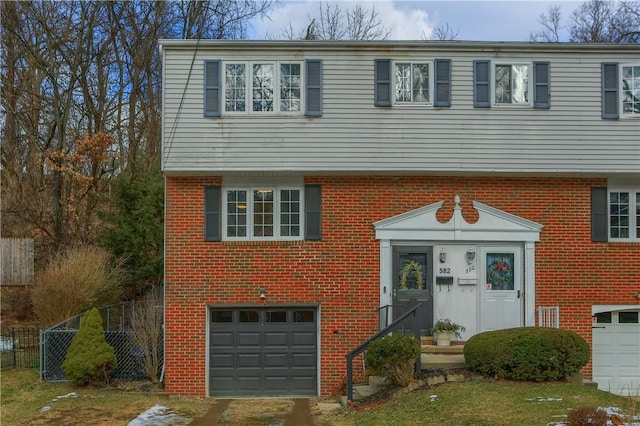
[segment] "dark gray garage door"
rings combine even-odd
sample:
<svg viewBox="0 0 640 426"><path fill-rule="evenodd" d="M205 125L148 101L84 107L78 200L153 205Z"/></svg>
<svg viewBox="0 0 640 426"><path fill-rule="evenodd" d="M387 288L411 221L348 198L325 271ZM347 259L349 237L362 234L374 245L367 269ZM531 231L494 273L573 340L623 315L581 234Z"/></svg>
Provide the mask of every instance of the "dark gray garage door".
<svg viewBox="0 0 640 426"><path fill-rule="evenodd" d="M312 307L249 307L233 308L221 307L211 309L209 352L210 356L209 375L210 395L216 397L231 396L317 396L317 310Z"/></svg>

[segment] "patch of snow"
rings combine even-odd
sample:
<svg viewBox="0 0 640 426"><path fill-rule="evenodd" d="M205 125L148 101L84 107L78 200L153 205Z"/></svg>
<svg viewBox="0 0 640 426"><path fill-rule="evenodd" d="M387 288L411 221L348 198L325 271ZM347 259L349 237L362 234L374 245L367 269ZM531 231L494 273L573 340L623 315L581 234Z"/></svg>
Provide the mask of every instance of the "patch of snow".
<svg viewBox="0 0 640 426"><path fill-rule="evenodd" d="M545 402L551 402L558 401L562 401L562 398L551 398L537 397L535 398L526 398L526 401Z"/></svg>
<svg viewBox="0 0 640 426"><path fill-rule="evenodd" d="M77 398L77 396L78 396L76 392L72 392L70 393L65 395L54 397L56 398L52 399L52 402L55 402L61 399L68 398Z"/></svg>
<svg viewBox="0 0 640 426"><path fill-rule="evenodd" d="M430 398L430 402L434 402L438 400L438 395L431 395Z"/></svg>
<svg viewBox="0 0 640 426"><path fill-rule="evenodd" d="M148 426L152 425L156 426L167 425L174 425L187 424L191 423L192 419L180 416L174 413L170 412L170 408L159 404L157 404L143 412L130 422L129 421L128 426Z"/></svg>
<svg viewBox="0 0 640 426"><path fill-rule="evenodd" d="M49 405L45 406L44 406L37 411L41 412L44 412L49 411L52 407Z"/></svg>

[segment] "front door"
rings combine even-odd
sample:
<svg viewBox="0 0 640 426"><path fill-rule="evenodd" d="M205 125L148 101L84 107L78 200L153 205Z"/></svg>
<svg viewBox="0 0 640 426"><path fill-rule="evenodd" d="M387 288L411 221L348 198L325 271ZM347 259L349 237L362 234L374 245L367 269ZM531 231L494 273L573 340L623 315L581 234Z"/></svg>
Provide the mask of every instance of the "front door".
<svg viewBox="0 0 640 426"><path fill-rule="evenodd" d="M432 255L433 247L394 247L392 309L394 321L419 303L422 303L415 316L408 319L404 324L403 329L405 333L412 334L418 332L422 335L428 335L433 322L433 294L432 290L433 276L432 268L433 262Z"/></svg>
<svg viewBox="0 0 640 426"><path fill-rule="evenodd" d="M522 249L518 246L511 247L485 247L481 249L481 263L480 278L481 282L480 297L480 332L522 326L522 295Z"/></svg>

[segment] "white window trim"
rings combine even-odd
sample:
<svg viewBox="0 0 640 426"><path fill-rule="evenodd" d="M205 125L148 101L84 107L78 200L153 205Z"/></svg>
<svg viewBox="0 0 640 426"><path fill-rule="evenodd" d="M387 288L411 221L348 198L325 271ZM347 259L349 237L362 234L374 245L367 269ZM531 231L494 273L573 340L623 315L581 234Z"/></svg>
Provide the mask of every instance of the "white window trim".
<svg viewBox="0 0 640 426"><path fill-rule="evenodd" d="M490 68L490 79L489 83L490 88L491 104L492 107L519 108L533 108L533 61L512 60L506 59L505 60L491 61ZM496 100L495 70L497 65L524 65L528 66L528 103L497 103Z"/></svg>
<svg viewBox="0 0 640 426"><path fill-rule="evenodd" d="M304 239L305 226L304 221L305 216L304 203L304 187L290 186L281 186L263 185L265 186L237 187L223 187L222 192L222 241L298 241ZM273 214L274 220L274 237L254 236L253 233L254 217L253 190L274 190L274 210ZM227 195L228 191L247 191L247 237L229 237L227 234L227 221L228 217L227 204ZM300 197L299 222L300 232L300 236L280 236L280 230L281 198L280 194L282 190L295 190L299 191Z"/></svg>
<svg viewBox="0 0 640 426"><path fill-rule="evenodd" d="M640 238L636 237L636 230L638 225L636 222L636 194L640 194L640 188L626 187L609 187L607 193L607 233L609 242L631 242L640 241ZM621 193L625 192L629 193L629 238L615 238L611 237L610 199L611 193Z"/></svg>
<svg viewBox="0 0 640 426"><path fill-rule="evenodd" d="M305 110L305 73L304 62L292 60L293 61L272 61L274 60L235 61L231 60L222 62L221 66L222 70L221 86L222 94L221 99L222 113L232 115L303 115ZM252 83L253 67L256 64L270 64L274 66L274 110L272 111L253 111L253 87ZM296 64L300 65L300 111L280 111L280 64ZM245 111L226 111L226 65L230 64L244 64L246 68L245 79Z"/></svg>
<svg viewBox="0 0 640 426"><path fill-rule="evenodd" d="M405 61L399 60L397 61L392 61L391 72L391 84L393 100L393 105L401 107L406 106L433 106L433 97L435 88L434 73L434 60L413 61L409 60ZM396 86L395 69L397 64L422 65L427 64L429 68L429 81L428 85L429 93L429 100L426 102L401 102L397 100L396 91Z"/></svg>
<svg viewBox="0 0 640 426"><path fill-rule="evenodd" d="M618 79L619 77L618 84L619 89L618 98L618 107L620 112L619 116L621 118L640 119L640 113L625 113L623 107L624 94L623 85L623 67L640 67L640 63L625 63L619 65L618 74Z"/></svg>

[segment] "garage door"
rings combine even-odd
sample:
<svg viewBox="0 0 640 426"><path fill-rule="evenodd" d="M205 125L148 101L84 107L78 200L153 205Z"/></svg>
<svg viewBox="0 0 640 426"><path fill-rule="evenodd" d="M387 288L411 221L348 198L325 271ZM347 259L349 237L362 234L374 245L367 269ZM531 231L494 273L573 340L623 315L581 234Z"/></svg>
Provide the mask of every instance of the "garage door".
<svg viewBox="0 0 640 426"><path fill-rule="evenodd" d="M209 383L210 395L215 397L240 396L317 396L318 360L317 331L317 312L316 308L298 307L277 308L251 307L227 308L211 308L211 315L209 349Z"/></svg>
<svg viewBox="0 0 640 426"><path fill-rule="evenodd" d="M640 385L640 309L632 310L605 312L596 314L593 329L593 379L598 385L599 389L622 395L636 395Z"/></svg>

